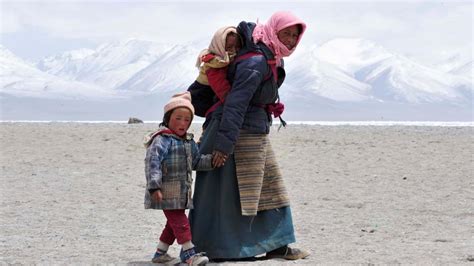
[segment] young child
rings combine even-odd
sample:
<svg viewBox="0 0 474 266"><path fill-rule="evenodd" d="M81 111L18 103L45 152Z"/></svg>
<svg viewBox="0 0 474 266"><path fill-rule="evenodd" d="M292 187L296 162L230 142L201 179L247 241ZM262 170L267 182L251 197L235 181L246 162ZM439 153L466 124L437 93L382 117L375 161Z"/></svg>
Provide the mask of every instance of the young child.
<svg viewBox="0 0 474 266"><path fill-rule="evenodd" d="M194 109L191 103L191 96L189 92L174 95L164 107L164 117L159 130L144 137L147 149L145 161L146 186L145 199L145 209L162 209L167 219L166 225L160 237L156 252L151 262L162 263L175 259L167 254L168 248L177 239L178 244L182 245L182 252L181 257L182 261L190 265L207 264L208 258L200 253L196 253L192 242L189 222L185 213L185 209L193 208L191 185L192 185L192 169L199 170L211 170L213 165L221 167L224 161L212 162L212 155L200 155L198 146L193 139L193 135L187 132L193 119Z"/></svg>
<svg viewBox="0 0 474 266"><path fill-rule="evenodd" d="M192 95L192 103L196 111L196 115L204 117L213 110L213 105L218 102L223 103L231 87L226 77L227 73L227 67L235 57L242 45L240 36L239 36L235 27L231 26L226 26L216 31L208 48L201 51L197 59L196 65L199 69L199 74L196 80L188 89Z"/></svg>

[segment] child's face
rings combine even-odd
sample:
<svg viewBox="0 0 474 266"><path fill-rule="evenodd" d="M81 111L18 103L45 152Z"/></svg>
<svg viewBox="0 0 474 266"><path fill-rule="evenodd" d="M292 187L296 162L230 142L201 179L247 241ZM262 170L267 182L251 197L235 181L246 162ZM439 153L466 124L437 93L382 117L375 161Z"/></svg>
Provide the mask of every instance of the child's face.
<svg viewBox="0 0 474 266"><path fill-rule="evenodd" d="M226 40L225 49L229 54L236 54L239 50L241 48L240 41L237 34L229 34L226 36Z"/></svg>
<svg viewBox="0 0 474 266"><path fill-rule="evenodd" d="M192 119L192 115L191 111L187 108L183 107L179 107L179 108L174 109L170 117L169 126L170 129L180 136L181 136L185 135L191 123Z"/></svg>

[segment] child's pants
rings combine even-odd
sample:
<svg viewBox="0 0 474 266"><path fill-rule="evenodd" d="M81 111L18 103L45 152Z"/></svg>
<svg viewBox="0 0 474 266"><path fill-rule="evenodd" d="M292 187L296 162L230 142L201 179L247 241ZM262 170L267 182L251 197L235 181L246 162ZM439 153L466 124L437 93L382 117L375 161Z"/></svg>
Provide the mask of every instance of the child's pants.
<svg viewBox="0 0 474 266"><path fill-rule="evenodd" d="M189 221L185 214L185 209L178 209L176 210L163 210L164 213L167 219L166 225L160 237L160 241L161 241L171 246L176 238L179 245L183 245L182 244L192 240L192 239Z"/></svg>

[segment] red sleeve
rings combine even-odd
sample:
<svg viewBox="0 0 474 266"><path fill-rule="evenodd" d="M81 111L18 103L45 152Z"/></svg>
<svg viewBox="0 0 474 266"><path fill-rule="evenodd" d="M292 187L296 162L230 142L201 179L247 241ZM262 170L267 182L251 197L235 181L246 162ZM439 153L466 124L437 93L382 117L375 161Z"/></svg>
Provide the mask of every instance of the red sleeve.
<svg viewBox="0 0 474 266"><path fill-rule="evenodd" d="M212 60L212 59L216 56L210 53L208 54L207 54L201 57L201 60L206 63Z"/></svg>
<svg viewBox="0 0 474 266"><path fill-rule="evenodd" d="M231 87L231 86L226 77L227 73L227 67L222 67L224 68L209 68L206 72L209 84L212 89L221 102L224 102L227 95Z"/></svg>

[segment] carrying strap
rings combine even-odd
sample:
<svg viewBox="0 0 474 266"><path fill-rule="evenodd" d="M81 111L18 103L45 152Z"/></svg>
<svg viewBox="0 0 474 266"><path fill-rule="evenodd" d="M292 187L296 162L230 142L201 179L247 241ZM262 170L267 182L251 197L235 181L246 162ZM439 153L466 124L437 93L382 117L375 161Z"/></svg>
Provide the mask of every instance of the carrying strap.
<svg viewBox="0 0 474 266"><path fill-rule="evenodd" d="M281 116L284 110L284 104L280 102L279 98L277 102L278 103L269 104L263 105L265 104L253 105L254 106L265 109L266 111L269 115L273 115L275 118L279 118L280 122L280 127L279 125L278 132L281 128L282 127L286 127L287 123L286 122Z"/></svg>
<svg viewBox="0 0 474 266"><path fill-rule="evenodd" d="M266 61L272 71L264 77L264 81L269 80L271 76L273 73L274 81L276 82L278 78L278 75L276 65L276 60L274 59L270 59ZM266 57L262 52L258 52L252 51L254 52L249 52L244 54L237 57L234 61L236 63L255 56L262 56ZM217 108L225 102L217 101L216 103L209 108L206 112L205 117L209 114L216 110Z"/></svg>
<svg viewBox="0 0 474 266"><path fill-rule="evenodd" d="M274 59L267 59L267 63L269 66L271 70L271 73L268 73L264 78L265 81L269 79L272 73L273 75L275 83L278 79L278 74L276 66L276 60ZM249 58L256 56L263 56L266 58L266 57L262 52L258 52L252 51L254 52L249 52L244 54L237 57L234 62L236 63Z"/></svg>
<svg viewBox="0 0 474 266"><path fill-rule="evenodd" d="M278 103L274 104L258 106L264 108L268 113L273 114L276 119L277 116L280 120L281 124L278 130L282 127L286 127L286 122L282 119L281 115L284 109L284 107L278 98ZM277 82L278 78L278 73L275 59L266 59L267 63L272 71L264 77L264 81L269 80L272 74L273 74L274 81ZM244 54L237 57L234 61L236 63L255 56L263 56L267 58L264 53L260 52L253 51ZM205 117L209 114L216 110L219 106L223 104L223 101L218 101L206 112Z"/></svg>

